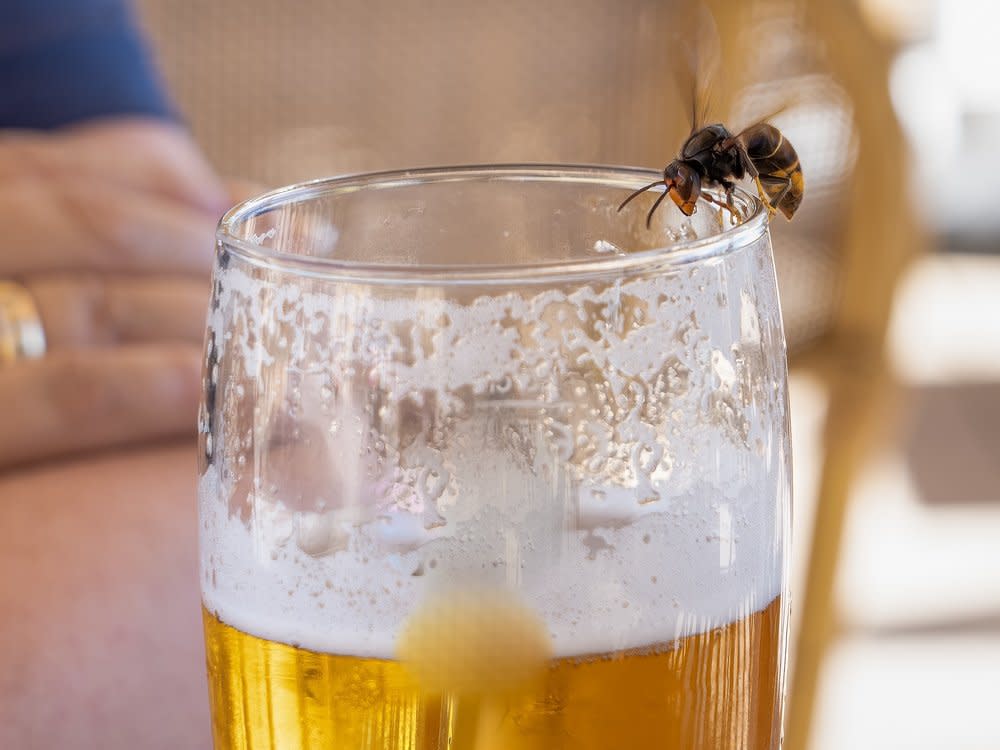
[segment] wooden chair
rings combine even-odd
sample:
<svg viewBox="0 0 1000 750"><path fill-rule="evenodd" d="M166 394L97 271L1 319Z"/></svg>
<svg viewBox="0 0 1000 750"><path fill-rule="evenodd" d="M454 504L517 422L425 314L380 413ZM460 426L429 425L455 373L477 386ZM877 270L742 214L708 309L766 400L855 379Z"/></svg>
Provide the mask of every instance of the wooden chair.
<svg viewBox="0 0 1000 750"><path fill-rule="evenodd" d="M407 5L386 0L302 0L291 5L270 0L139 0L139 7L160 52L167 79L200 142L221 171L273 185L329 174L432 164L519 161L622 163L661 167L673 157L688 129L687 112L672 79L672 59L679 51L665 42L675 25L678 4L648 0L511 0L502 4L439 0ZM807 181L806 200L794 223L774 222L772 231L792 367L815 373L827 386L829 405L818 510L810 547L801 632L793 648L786 749L805 750L820 665L835 631L833 587L847 502L855 475L890 408L893 386L882 354L892 290L918 243L905 198L905 146L886 93L892 50L868 31L853 3L818 0L711 1L721 42L723 75L715 83L716 116L731 114L744 123L782 103L792 104L776 121L799 150Z"/></svg>

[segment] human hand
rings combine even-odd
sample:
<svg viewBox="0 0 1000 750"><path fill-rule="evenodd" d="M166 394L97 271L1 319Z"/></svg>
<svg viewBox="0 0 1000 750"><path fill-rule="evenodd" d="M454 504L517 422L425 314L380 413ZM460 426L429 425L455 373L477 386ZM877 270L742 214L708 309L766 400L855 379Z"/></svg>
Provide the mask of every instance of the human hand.
<svg viewBox="0 0 1000 750"><path fill-rule="evenodd" d="M211 170L187 134L175 125L148 120L116 119L51 133L11 132L0 137L0 278L21 283L34 299L46 337L46 353L39 358L0 364L0 467L62 454L194 433L200 385L201 347L216 220L234 200Z"/></svg>

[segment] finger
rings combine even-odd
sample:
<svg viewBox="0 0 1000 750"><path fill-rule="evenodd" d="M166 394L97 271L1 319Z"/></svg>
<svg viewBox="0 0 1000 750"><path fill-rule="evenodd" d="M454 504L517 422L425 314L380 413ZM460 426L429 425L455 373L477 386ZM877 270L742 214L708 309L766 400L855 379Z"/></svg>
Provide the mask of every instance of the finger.
<svg viewBox="0 0 1000 750"><path fill-rule="evenodd" d="M148 118L115 118L110 120L90 122L73 128L69 133L78 144L67 144L77 155L90 157L92 169L116 175L132 186L160 193L209 212L216 220L228 207L228 196L224 185L206 161L189 133L178 125Z"/></svg>
<svg viewBox="0 0 1000 750"><path fill-rule="evenodd" d="M200 349L189 345L165 345L93 350L55 352L37 360L28 360L0 369L0 413L4 414L4 425L0 433L0 465L9 465L72 453L185 435L194 436L200 387Z"/></svg>
<svg viewBox="0 0 1000 750"><path fill-rule="evenodd" d="M53 133L17 132L3 141L10 150L11 161L23 172L82 176L114 183L118 185L161 195L207 212L217 219L229 205L229 197L225 187L205 160L190 135L177 125L147 118L120 118L92 121Z"/></svg>
<svg viewBox="0 0 1000 750"><path fill-rule="evenodd" d="M5 235L0 254L0 276L16 277L53 271L92 270L126 273L177 273L207 276L213 256L215 219L203 212L159 196L77 176L45 177L25 177L0 183L0 220Z"/></svg>
<svg viewBox="0 0 1000 750"><path fill-rule="evenodd" d="M209 286L207 282L186 277L161 278L153 277L110 277L94 274L78 276L54 276L28 280L26 284L38 307L49 350L68 348L79 348L154 341L172 341L200 344L204 335Z"/></svg>
<svg viewBox="0 0 1000 750"><path fill-rule="evenodd" d="M246 201L267 191L267 188L256 182L238 178L227 178L224 182L230 200L233 205Z"/></svg>

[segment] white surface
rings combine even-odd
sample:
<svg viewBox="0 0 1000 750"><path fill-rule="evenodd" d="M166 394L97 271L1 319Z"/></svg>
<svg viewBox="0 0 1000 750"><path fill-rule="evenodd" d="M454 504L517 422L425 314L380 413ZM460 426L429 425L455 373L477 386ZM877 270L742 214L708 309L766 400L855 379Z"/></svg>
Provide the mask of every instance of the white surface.
<svg viewBox="0 0 1000 750"><path fill-rule="evenodd" d="M930 623L946 618L965 618L1000 611L1000 503L944 506L922 504L901 456L891 450L875 459L857 488L849 516L840 590L841 608L850 622L868 626ZM904 280L894 307L890 341L892 360L903 382L918 385L1000 381L1000 257L932 255L918 261ZM961 498L960 476L955 490Z"/></svg>
<svg viewBox="0 0 1000 750"><path fill-rule="evenodd" d="M973 636L949 630L947 624L970 620L993 621L1000 609L1000 503L940 506L922 504L899 451L891 448L875 458L858 487L849 513L838 590L838 605L847 634L833 650L823 673L810 750L994 750L1000 747L1000 629ZM1000 257L930 256L916 264L903 285L895 307L890 344L893 361L904 381L915 385L1000 381ZM935 634L919 636L892 635L890 629L937 626ZM809 455L798 450L795 469L801 473ZM956 492L961 496L960 477L956 479ZM796 558L803 551L793 545Z"/></svg>
<svg viewBox="0 0 1000 750"><path fill-rule="evenodd" d="M811 750L996 750L1000 745L1000 635L993 637L943 639L939 638L847 639L832 652L821 687L819 707Z"/></svg>
<svg viewBox="0 0 1000 750"><path fill-rule="evenodd" d="M930 506L920 503L901 458L889 453L872 466L859 487L848 518L845 552L840 572L839 607L848 624L865 627L883 627L924 625L1000 613L1000 504L959 506ZM997 695L1000 700L1000 673L997 675Z"/></svg>
<svg viewBox="0 0 1000 750"><path fill-rule="evenodd" d="M934 255L922 259L915 264L901 284L894 308L889 340L890 359L904 382L918 384L960 383L1000 380L1000 258L993 256L958 256Z"/></svg>

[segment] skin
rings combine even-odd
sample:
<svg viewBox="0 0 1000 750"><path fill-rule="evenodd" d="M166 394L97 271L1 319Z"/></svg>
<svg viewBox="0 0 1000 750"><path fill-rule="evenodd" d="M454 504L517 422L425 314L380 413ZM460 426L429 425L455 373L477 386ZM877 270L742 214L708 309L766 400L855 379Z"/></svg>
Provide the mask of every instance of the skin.
<svg viewBox="0 0 1000 750"><path fill-rule="evenodd" d="M196 553L195 448L190 444L158 446L36 466L0 476L0 642L0 747L27 750L63 748L74 750L200 750L211 746L200 614Z"/></svg>
<svg viewBox="0 0 1000 750"><path fill-rule="evenodd" d="M147 120L114 120L49 134L10 132L0 135L0 277L21 282L33 294L45 329L48 351L44 357L0 367L0 414L6 415L0 437L0 468L78 452L167 438L192 431L200 387L201 347L214 246L214 227L220 215L239 198L213 174L187 134L175 126Z"/></svg>
<svg viewBox="0 0 1000 750"><path fill-rule="evenodd" d="M222 184L183 129L159 122L119 119L51 133L0 132L0 278L22 282L34 296L46 333L48 349L43 358L0 365L0 747L26 750L55 748L117 750L210 747L196 558L195 427L215 223L224 210L255 188Z"/></svg>

